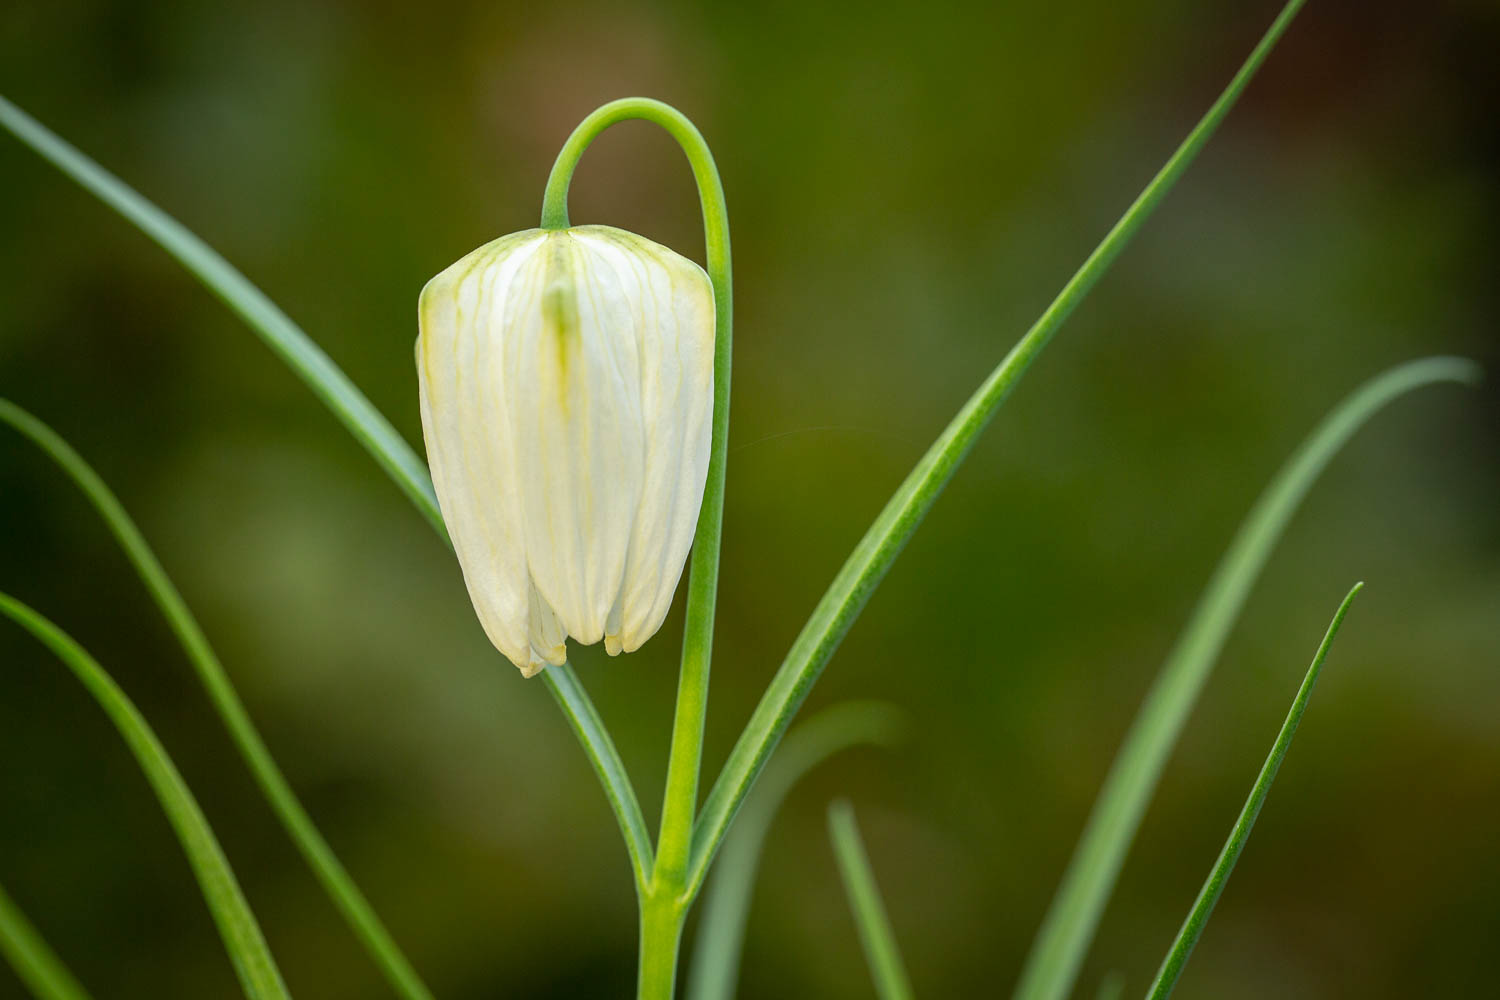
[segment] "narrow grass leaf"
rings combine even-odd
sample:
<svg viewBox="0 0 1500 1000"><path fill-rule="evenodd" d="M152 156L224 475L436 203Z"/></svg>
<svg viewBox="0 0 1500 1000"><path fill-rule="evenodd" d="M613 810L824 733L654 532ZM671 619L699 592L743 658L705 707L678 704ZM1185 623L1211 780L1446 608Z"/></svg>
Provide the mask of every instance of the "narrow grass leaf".
<svg viewBox="0 0 1500 1000"><path fill-rule="evenodd" d="M23 983L38 1000L90 1000L90 996L49 946L39 932L0 886L0 950Z"/></svg>
<svg viewBox="0 0 1500 1000"><path fill-rule="evenodd" d="M896 741L904 727L901 713L889 705L874 702L847 702L828 708L793 727L745 806L723 848L705 892L703 914L698 927L687 989L688 1000L731 1000L735 995L746 923L761 852L767 832L787 794L809 771L841 750L864 744L888 745Z"/></svg>
<svg viewBox="0 0 1500 1000"><path fill-rule="evenodd" d="M251 1000L286 1000L289 996L259 927L214 834L192 794L159 740L131 701L105 671L80 645L50 621L16 599L0 592L0 613L22 626L65 663L109 716L144 772L186 854L247 997Z"/></svg>
<svg viewBox="0 0 1500 1000"><path fill-rule="evenodd" d="M588 754L621 830L638 888L644 889L649 881L654 863L652 841L621 758L599 715L585 693L570 663L549 667L542 673L559 707L583 746L592 749Z"/></svg>
<svg viewBox="0 0 1500 1000"><path fill-rule="evenodd" d="M816 607L758 705L704 803L695 831L691 891L696 891L736 811L781 736L847 631L996 411L1037 356L1173 186L1213 134L1304 1L1290 0L1225 90L1032 327L974 393L904 481L860 541Z"/></svg>
<svg viewBox="0 0 1500 1000"><path fill-rule="evenodd" d="M1461 358L1436 357L1405 363L1370 380L1340 403L1288 460L1255 503L1214 572L1189 621L1154 682L1119 751L1031 951L1015 995L1018 1000L1060 1000L1070 994L1082 960L1168 756L1257 577L1307 491L1348 439L1372 416L1391 401L1417 388L1443 382L1472 384L1481 377L1478 365Z"/></svg>
<svg viewBox="0 0 1500 1000"><path fill-rule="evenodd" d="M1165 1000L1172 992L1248 839L1298 727L1328 653L1354 598L1364 584L1356 584L1342 602L1326 632L1269 754L1263 765L1228 838L1169 951L1148 994L1149 1000Z"/></svg>
<svg viewBox="0 0 1500 1000"><path fill-rule="evenodd" d="M197 235L5 98L0 96L0 125L70 178L122 215L158 244L245 321L314 392L395 481L440 534L446 531L425 465L407 443L328 356L257 287Z"/></svg>
<svg viewBox="0 0 1500 1000"><path fill-rule="evenodd" d="M182 596L123 505L88 463L48 425L8 400L0 399L0 423L7 424L47 454L71 479L97 511L131 563L181 645L215 709L269 804L334 904L398 994L408 1000L431 1000L431 995L295 795L247 713L224 668Z"/></svg>
<svg viewBox="0 0 1500 1000"><path fill-rule="evenodd" d="M859 832L852 806L842 799L831 804L828 811L829 833L838 866L878 996L883 1000L911 1000L913 992Z"/></svg>
<svg viewBox="0 0 1500 1000"><path fill-rule="evenodd" d="M152 238L237 314L305 383L374 458L444 541L450 543L426 466L406 442L335 363L262 292L198 236L8 100L0 96L0 126ZM582 686L550 669L542 672L544 682L569 718L601 780L621 780L626 776L615 748L602 727L578 726L578 720L598 717ZM627 843L635 829L644 827L635 791L626 778L623 784L605 789ZM643 854L638 843L630 849L633 858Z"/></svg>

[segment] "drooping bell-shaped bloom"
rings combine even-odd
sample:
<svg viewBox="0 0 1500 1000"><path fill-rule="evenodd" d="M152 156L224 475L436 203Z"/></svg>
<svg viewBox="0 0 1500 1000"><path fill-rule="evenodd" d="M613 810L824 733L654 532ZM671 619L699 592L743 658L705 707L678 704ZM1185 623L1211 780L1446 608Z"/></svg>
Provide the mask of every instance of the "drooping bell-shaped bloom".
<svg viewBox="0 0 1500 1000"><path fill-rule="evenodd" d="M610 654L635 650L658 630L671 604L695 530L706 479L713 408L714 296L709 278L697 264L654 242L616 228L585 226L559 230L529 230L501 238L472 252L433 278L420 294L417 354L422 424L434 485L476 612L490 640L527 676L566 659L565 639L591 644L603 639Z"/></svg>

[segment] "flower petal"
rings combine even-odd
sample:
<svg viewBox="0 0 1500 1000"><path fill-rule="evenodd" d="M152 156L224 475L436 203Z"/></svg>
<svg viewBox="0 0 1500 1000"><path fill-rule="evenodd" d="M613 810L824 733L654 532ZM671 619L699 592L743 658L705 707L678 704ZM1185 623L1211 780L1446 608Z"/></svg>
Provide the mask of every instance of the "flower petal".
<svg viewBox="0 0 1500 1000"><path fill-rule="evenodd" d="M585 247L566 230L550 234L542 250L526 267L524 295L517 295L505 316L507 367L514 376L507 404L523 474L520 486L531 580L571 636L586 645L603 639L607 619L619 593L644 473L644 437L640 412L639 323L631 308L630 290L610 271L594 266Z"/></svg>
<svg viewBox="0 0 1500 1000"><path fill-rule="evenodd" d="M712 284L701 266L663 246L613 227L585 226L571 231L598 261L595 272L613 269L630 296L637 327L640 379L639 394L645 441L644 472L641 500L633 527L622 593L618 649L631 653L657 632L670 608L696 528L706 477L711 441L715 312Z"/></svg>
<svg viewBox="0 0 1500 1000"><path fill-rule="evenodd" d="M531 605L521 501L509 414L499 402L508 394L499 333L491 318L504 313L517 275L540 248L546 233L536 229L502 238L476 250L429 281L419 300L418 370L421 417L434 485L475 610L490 641L525 673L532 672Z"/></svg>

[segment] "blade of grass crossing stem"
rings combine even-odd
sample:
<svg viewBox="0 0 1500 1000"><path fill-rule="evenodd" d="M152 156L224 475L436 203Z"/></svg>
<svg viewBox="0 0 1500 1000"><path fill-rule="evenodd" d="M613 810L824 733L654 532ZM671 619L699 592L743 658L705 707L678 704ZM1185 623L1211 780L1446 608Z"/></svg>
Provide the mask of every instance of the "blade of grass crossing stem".
<svg viewBox="0 0 1500 1000"><path fill-rule="evenodd" d="M1291 456L1253 506L1215 570L1190 619L1167 658L1122 744L1030 953L1015 995L1018 1000L1060 1000L1070 994L1080 965L1166 760L1259 573L1307 491L1341 447L1370 417L1394 399L1417 388L1441 382L1475 383L1481 374L1477 365L1461 358L1437 357L1408 362L1369 380L1337 406Z"/></svg>
<svg viewBox="0 0 1500 1000"><path fill-rule="evenodd" d="M407 443L329 357L259 289L198 236L5 98L0 97L0 126L136 226L159 245L245 321L314 392L395 481L440 534L446 532L425 465Z"/></svg>
<svg viewBox="0 0 1500 1000"><path fill-rule="evenodd" d="M90 1000L90 996L47 944L40 933L0 886L0 950L23 983L38 1000Z"/></svg>
<svg viewBox="0 0 1500 1000"><path fill-rule="evenodd" d="M1030 365L1199 153L1304 1L1290 0L1222 94L1032 327L975 392L910 473L856 547L813 612L761 700L704 803L695 832L690 891L696 891L738 807L774 747L844 635L995 412Z"/></svg>
<svg viewBox="0 0 1500 1000"><path fill-rule="evenodd" d="M902 714L890 705L874 702L852 702L835 705L798 724L786 738L742 812L721 853L707 888L697 932L687 991L688 1000L733 1000L738 977L745 925L762 847L770 826L791 788L809 771L839 751L863 744L889 745L898 739L904 727Z"/></svg>
<svg viewBox="0 0 1500 1000"><path fill-rule="evenodd" d="M40 448L71 478L104 520L179 641L215 709L269 804L334 904L397 993L408 1000L430 1000L431 995L298 800L247 713L221 663L190 609L123 505L88 463L58 434L38 418L7 400L0 399L0 423L7 424Z"/></svg>
<svg viewBox="0 0 1500 1000"><path fill-rule="evenodd" d="M237 314L305 383L386 472L444 541L450 543L427 469L414 451L335 363L261 291L195 234L5 98L0 97L0 125L48 162L112 208L155 241ZM589 740L583 747L601 780L620 780L625 774L617 752L602 727L578 726L576 720L598 716L581 685L558 678L551 669L543 671L542 679L571 720L580 739ZM605 790L627 839L634 828L644 826L634 788L627 782ZM642 853L639 844L630 849L633 857Z"/></svg>
<svg viewBox="0 0 1500 1000"><path fill-rule="evenodd" d="M836 801L830 805L828 812L829 834L838 866L878 996L883 1000L912 1000L913 994L859 831L852 806L847 801Z"/></svg>
<svg viewBox="0 0 1500 1000"><path fill-rule="evenodd" d="M288 1000L288 994L261 931L214 834L192 794L159 740L131 701L103 669L83 648L55 625L24 604L0 592L0 612L22 626L65 663L109 716L144 772L186 854L245 993L252 1000Z"/></svg>
<svg viewBox="0 0 1500 1000"><path fill-rule="evenodd" d="M649 881L654 861L651 838L621 759L599 715L585 693L570 663L559 666L550 666L542 672L550 690L583 746L600 748L599 752L588 754L618 822L629 854L638 889L644 890Z"/></svg>
<svg viewBox="0 0 1500 1000"><path fill-rule="evenodd" d="M1225 844L1165 958L1148 995L1148 1000L1164 1000L1170 995L1184 968L1249 837L1298 727L1328 653L1354 598L1364 584L1356 584L1346 596L1331 622L1300 687L1280 731Z"/></svg>

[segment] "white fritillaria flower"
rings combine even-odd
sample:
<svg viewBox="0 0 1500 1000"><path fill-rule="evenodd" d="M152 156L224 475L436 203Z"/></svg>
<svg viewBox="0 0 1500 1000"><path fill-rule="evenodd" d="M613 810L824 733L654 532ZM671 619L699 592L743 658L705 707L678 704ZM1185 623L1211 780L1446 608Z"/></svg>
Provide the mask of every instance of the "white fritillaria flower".
<svg viewBox="0 0 1500 1000"><path fill-rule="evenodd" d="M565 639L591 644L603 639L610 655L635 650L658 630L669 608L694 534L705 485L713 410L714 296L708 276L698 265L663 246L617 228L586 226L557 230L534 229L506 236L470 253L429 281L420 297L417 353L422 424L434 485L477 615L492 643L528 677L566 658Z"/></svg>

